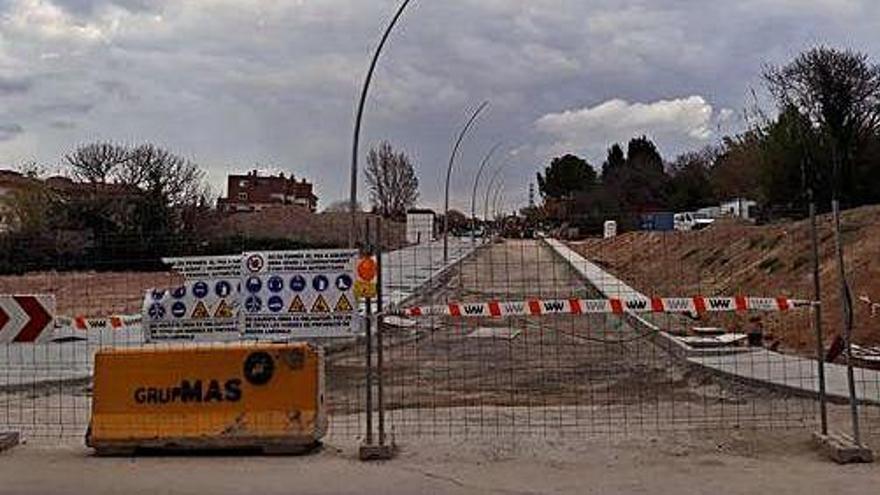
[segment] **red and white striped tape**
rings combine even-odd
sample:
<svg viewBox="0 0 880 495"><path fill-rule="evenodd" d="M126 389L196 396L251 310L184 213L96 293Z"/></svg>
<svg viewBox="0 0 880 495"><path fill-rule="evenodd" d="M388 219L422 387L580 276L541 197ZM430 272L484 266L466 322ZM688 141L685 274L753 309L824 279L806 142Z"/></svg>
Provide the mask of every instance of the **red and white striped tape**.
<svg viewBox="0 0 880 495"><path fill-rule="evenodd" d="M705 297L700 296L687 298L621 298L599 299L533 299L522 301L496 301L469 303L451 303L446 305L406 307L397 313L412 317L431 316L474 317L535 316L552 315L610 314L637 313L690 313L751 311L778 312L811 305L810 301L785 298L747 297L743 296L731 297Z"/></svg>
<svg viewBox="0 0 880 495"><path fill-rule="evenodd" d="M80 331L110 329L115 330L119 330L128 328L139 327L142 321L142 315L137 314L133 315L113 315L105 317L88 317L84 316L68 317L59 316L55 318L56 328L72 328Z"/></svg>

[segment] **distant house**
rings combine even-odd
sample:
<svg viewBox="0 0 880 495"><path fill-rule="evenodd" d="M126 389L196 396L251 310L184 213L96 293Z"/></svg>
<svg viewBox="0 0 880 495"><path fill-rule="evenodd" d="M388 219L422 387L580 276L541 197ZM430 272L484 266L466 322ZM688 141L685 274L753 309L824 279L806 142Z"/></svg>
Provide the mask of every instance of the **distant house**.
<svg viewBox="0 0 880 495"><path fill-rule="evenodd" d="M755 220L755 219L758 202L743 198L738 198L722 203L720 206L722 214L728 216L738 218L745 220Z"/></svg>
<svg viewBox="0 0 880 495"><path fill-rule="evenodd" d="M227 182L227 197L218 200L218 207L221 211L232 212L242 212L259 211L265 208L289 205L296 205L307 209L312 212L316 212L318 199L313 190L313 185L304 179L297 181L294 176L287 177L282 173L276 176L262 176L255 170L245 175L229 175Z"/></svg>
<svg viewBox="0 0 880 495"><path fill-rule="evenodd" d="M435 212L428 209L412 209L407 212L406 233L406 239L409 244L415 244L434 240L435 234Z"/></svg>

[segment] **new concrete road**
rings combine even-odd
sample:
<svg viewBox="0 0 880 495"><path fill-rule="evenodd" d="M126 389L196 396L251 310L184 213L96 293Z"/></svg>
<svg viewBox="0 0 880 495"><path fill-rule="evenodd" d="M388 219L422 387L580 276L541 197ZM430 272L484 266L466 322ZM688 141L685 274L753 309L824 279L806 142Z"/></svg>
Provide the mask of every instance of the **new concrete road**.
<svg viewBox="0 0 880 495"><path fill-rule="evenodd" d="M444 261L443 244L442 239L428 243L414 245L382 254L383 288L387 303L393 305L398 304L410 297L424 287L429 281L473 252L480 244L481 240L477 239L476 244L468 238L449 238L447 259Z"/></svg>

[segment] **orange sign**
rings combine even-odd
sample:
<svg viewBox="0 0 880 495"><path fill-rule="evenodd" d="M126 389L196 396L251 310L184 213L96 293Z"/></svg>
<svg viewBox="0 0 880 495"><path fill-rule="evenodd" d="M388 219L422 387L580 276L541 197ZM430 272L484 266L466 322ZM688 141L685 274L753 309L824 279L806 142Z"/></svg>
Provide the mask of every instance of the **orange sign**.
<svg viewBox="0 0 880 495"><path fill-rule="evenodd" d="M378 264L376 258L372 256L367 256L359 259L357 266L357 279L354 285L355 294L358 299L373 298L377 297L377 272Z"/></svg>
<svg viewBox="0 0 880 495"><path fill-rule="evenodd" d="M372 281L376 278L377 272L377 263L374 257L364 257L359 260L357 268L357 271L359 279L367 282Z"/></svg>

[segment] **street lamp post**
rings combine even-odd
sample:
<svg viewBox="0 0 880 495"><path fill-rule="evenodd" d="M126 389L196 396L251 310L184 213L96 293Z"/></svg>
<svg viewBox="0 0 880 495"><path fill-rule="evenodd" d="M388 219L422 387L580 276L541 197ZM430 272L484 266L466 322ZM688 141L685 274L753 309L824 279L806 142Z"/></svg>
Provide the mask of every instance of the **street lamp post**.
<svg viewBox="0 0 880 495"><path fill-rule="evenodd" d="M504 168L503 164L496 169L491 177L489 182L487 186L484 201L484 221L488 221L489 202L489 198L493 187L495 182Z"/></svg>
<svg viewBox="0 0 880 495"><path fill-rule="evenodd" d="M357 221L356 217L357 203L358 163L360 132L362 124L362 120L365 106L371 81L381 53L393 29L412 0L403 0L395 15L385 31L374 53L365 79L362 88L355 121L352 147L350 187L350 200L349 205L351 220L349 235L349 247L354 248L357 229Z"/></svg>
<svg viewBox="0 0 880 495"><path fill-rule="evenodd" d="M445 188L444 219L443 259L444 263L448 263L448 222L449 204L450 182L453 166L461 144L467 133L481 113L485 110L489 103L488 101L484 101L473 113L465 125L460 132L454 146L449 160L446 177Z"/></svg>
<svg viewBox="0 0 880 495"><path fill-rule="evenodd" d="M479 181L484 170L493 155L501 145L503 143L497 143L486 155L481 164L475 177L472 195L471 214L471 235L472 245L476 242L475 238L476 226L476 197Z"/></svg>

